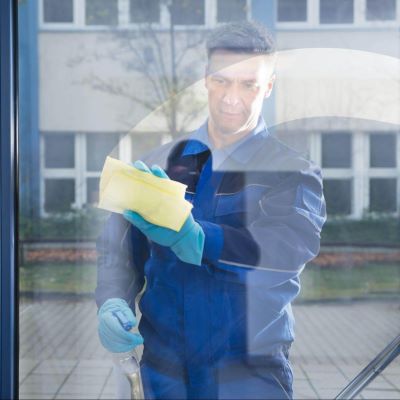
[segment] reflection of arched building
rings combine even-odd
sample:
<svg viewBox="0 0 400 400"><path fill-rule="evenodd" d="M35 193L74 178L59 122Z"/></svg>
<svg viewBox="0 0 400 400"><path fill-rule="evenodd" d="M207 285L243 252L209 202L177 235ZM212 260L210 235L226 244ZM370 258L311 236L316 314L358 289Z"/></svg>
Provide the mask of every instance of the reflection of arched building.
<svg viewBox="0 0 400 400"><path fill-rule="evenodd" d="M155 91L132 67L133 50L125 48L118 53L119 44L116 34L139 32L138 22L150 22L161 39L161 48L169 61L168 33L170 16L163 0L110 0L106 2L91 0L39 0L20 4L21 32L21 56L26 59L21 65L30 66L29 74L21 70L21 154L27 155L21 159L21 177L27 183L21 201L25 210L37 200L39 213L69 210L73 206L80 208L96 201L98 180L104 156L110 154L129 161L164 140L168 130L156 124L132 135L125 134L150 113L146 106L114 92L115 87L101 86L108 81L148 100ZM203 77L205 50L195 42L217 23L244 18L259 19L268 25L276 37L278 49L331 48L358 50L399 58L399 46L397 28L400 18L400 2L396 0L335 0L200 0L192 1L172 0L172 19L175 25L177 48L188 47L181 71L192 84ZM395 124L369 123L359 117L342 119L307 116L282 125L281 99L286 93L279 85L279 73L276 92L265 106L268 125L279 124L272 130L289 144L306 152L324 168L325 190L330 214L338 213L360 218L365 211L398 212L400 199L399 167L400 137ZM141 46L139 41L134 42L146 65L153 66L158 53L149 46ZM40 160L34 158L32 149L40 145ZM294 108L289 101L286 110ZM155 103L162 104L162 95Z"/></svg>

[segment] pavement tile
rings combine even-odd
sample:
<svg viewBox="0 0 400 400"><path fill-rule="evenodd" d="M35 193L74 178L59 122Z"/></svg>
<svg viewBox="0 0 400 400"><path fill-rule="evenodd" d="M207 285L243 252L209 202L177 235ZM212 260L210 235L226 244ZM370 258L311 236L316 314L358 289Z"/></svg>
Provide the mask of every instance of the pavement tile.
<svg viewBox="0 0 400 400"><path fill-rule="evenodd" d="M103 393L100 397L101 400L113 400L117 399L115 397L115 395L111 394Z"/></svg>
<svg viewBox="0 0 400 400"><path fill-rule="evenodd" d="M310 389L302 389L300 390L294 391L294 399L316 399L316 394L314 390Z"/></svg>
<svg viewBox="0 0 400 400"><path fill-rule="evenodd" d="M109 369L113 367L113 363L111 360L107 360L96 358L98 359L91 359L79 360L77 368L102 368Z"/></svg>
<svg viewBox="0 0 400 400"><path fill-rule="evenodd" d="M66 374L70 373L75 366L78 360L60 360L48 359L42 361L32 372L36 373L45 374Z"/></svg>
<svg viewBox="0 0 400 400"><path fill-rule="evenodd" d="M107 377L107 375L102 376L100 375L79 375L81 374L72 373L68 378L66 382L65 383L66 385L70 384L77 385L99 385L103 387L106 381Z"/></svg>
<svg viewBox="0 0 400 400"><path fill-rule="evenodd" d="M61 388L59 391L59 394L62 394L81 395L84 399L86 395L95 395L100 396L102 389L102 385L85 385L69 384L65 383Z"/></svg>
<svg viewBox="0 0 400 400"><path fill-rule="evenodd" d="M385 375L385 377L393 386L399 390L399 394L400 392L400 372L399 375ZM400 398L400 395L399 396Z"/></svg>
<svg viewBox="0 0 400 400"><path fill-rule="evenodd" d="M374 390L366 389L361 392L361 394L364 399L394 399L398 400L400 399L400 395L398 390L392 389L394 390Z"/></svg>
<svg viewBox="0 0 400 400"><path fill-rule="evenodd" d="M26 384L33 383L46 385L48 383L60 385L65 381L66 375L62 374L40 374L34 373L32 374L31 374L25 379L24 384Z"/></svg>
<svg viewBox="0 0 400 400"><path fill-rule="evenodd" d="M39 360L35 359L33 359L21 358L19 361L19 374L25 373L29 373L30 372L39 364Z"/></svg>
<svg viewBox="0 0 400 400"><path fill-rule="evenodd" d="M318 397L320 399L333 399L339 394L340 390L341 389L317 389Z"/></svg>
<svg viewBox="0 0 400 400"><path fill-rule="evenodd" d="M86 393L82 394L58 394L55 398L55 399L72 400L95 400L99 399L99 395L95 394L91 394Z"/></svg>
<svg viewBox="0 0 400 400"><path fill-rule="evenodd" d="M60 384L53 382L42 382L26 383L24 382L19 388L19 393L21 394L46 395L55 394L59 388Z"/></svg>
<svg viewBox="0 0 400 400"><path fill-rule="evenodd" d="M295 379L293 383L293 386L296 388L308 388L312 387L309 380L305 379Z"/></svg>
<svg viewBox="0 0 400 400"><path fill-rule="evenodd" d="M81 366L77 366L73 371L73 373L78 375L95 376L108 376L111 370L111 368L98 368Z"/></svg>
<svg viewBox="0 0 400 400"><path fill-rule="evenodd" d="M19 397L19 399L22 400L44 400L53 399L54 397L54 395L42 394L39 395L35 394L21 394L20 392Z"/></svg>

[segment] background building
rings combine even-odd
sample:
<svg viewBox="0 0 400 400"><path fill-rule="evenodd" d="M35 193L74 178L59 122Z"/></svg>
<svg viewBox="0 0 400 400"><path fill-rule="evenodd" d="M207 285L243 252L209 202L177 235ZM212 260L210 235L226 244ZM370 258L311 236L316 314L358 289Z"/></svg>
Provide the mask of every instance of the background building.
<svg viewBox="0 0 400 400"><path fill-rule="evenodd" d="M21 131L24 138L21 142L21 178L25 183L21 201L25 215L44 214L83 208L97 201L98 181L105 156L109 153L124 160L132 160L158 144L195 126L204 116L203 98L198 85L203 77L205 55L203 42L207 31L222 22L245 19L256 19L266 24L275 36L279 52L291 55L292 64L286 73L278 68L278 77L275 94L265 106L265 117L272 131L289 144L303 152L323 167L329 216L340 214L359 219L368 212L398 213L400 200L400 138L397 124L379 121L374 114L369 118L355 118L358 104L365 104L371 93L359 93L342 106L356 111L349 116L330 114L331 105L327 105L327 115L317 117L300 112L295 119L288 115L299 106L314 108L315 93L320 93L319 106L325 102L320 77L304 77L308 52L303 52L300 58L293 57L292 50L316 50L311 53L320 61L319 72L326 68L318 49L345 49L354 51L355 57L361 52L371 52L381 56L399 57L398 27L400 20L400 0L99 0L38 0L20 5L20 18L22 22L21 57L29 57L29 70L20 72ZM301 59L302 73L293 81L289 77L300 70L295 63ZM341 78L334 68L333 76L323 78L334 83ZM383 99L381 107L390 107L390 99ZM153 113L163 103L164 110ZM198 98L190 90L194 87ZM39 145L40 152L33 151Z"/></svg>

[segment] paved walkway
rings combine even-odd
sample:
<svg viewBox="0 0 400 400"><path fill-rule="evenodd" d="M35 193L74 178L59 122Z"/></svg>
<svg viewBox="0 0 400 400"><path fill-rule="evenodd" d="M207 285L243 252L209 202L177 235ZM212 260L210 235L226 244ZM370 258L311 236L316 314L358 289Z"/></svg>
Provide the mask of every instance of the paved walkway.
<svg viewBox="0 0 400 400"><path fill-rule="evenodd" d="M113 399L115 391L112 372L112 365L106 352L99 343L96 332L96 308L91 300L74 301L60 300L26 301L21 304L20 334L20 399ZM327 399L332 398L380 351L400 332L400 302L370 302L307 304L294 306L294 311L297 323L296 329L297 337L291 353L295 379L294 387L296 399L315 398ZM366 399L400 399L400 357L385 370L360 397Z"/></svg>

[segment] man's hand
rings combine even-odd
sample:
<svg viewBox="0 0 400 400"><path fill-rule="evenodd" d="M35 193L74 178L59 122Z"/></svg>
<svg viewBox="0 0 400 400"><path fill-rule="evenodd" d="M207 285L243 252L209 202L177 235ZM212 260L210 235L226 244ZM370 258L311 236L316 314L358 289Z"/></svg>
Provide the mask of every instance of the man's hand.
<svg viewBox="0 0 400 400"><path fill-rule="evenodd" d="M122 325L121 320L118 316L123 316L127 324L131 327L136 326L137 322L132 311L124 299L113 298L106 301L99 310L98 315L98 332L101 343L109 352L116 353L129 352L137 346L143 344L143 337L139 334L135 334L125 329Z"/></svg>
<svg viewBox="0 0 400 400"><path fill-rule="evenodd" d="M197 265L201 265L205 236L203 230L200 225L196 222L191 213L187 218L181 229L177 232L173 230L155 225L147 221L137 213L131 210L124 210L124 218L134 225L153 242L163 246L170 247L179 259L185 262ZM135 161L134 167L148 173L151 173L156 176L163 179L170 179L162 168L156 165L149 169L142 161Z"/></svg>

